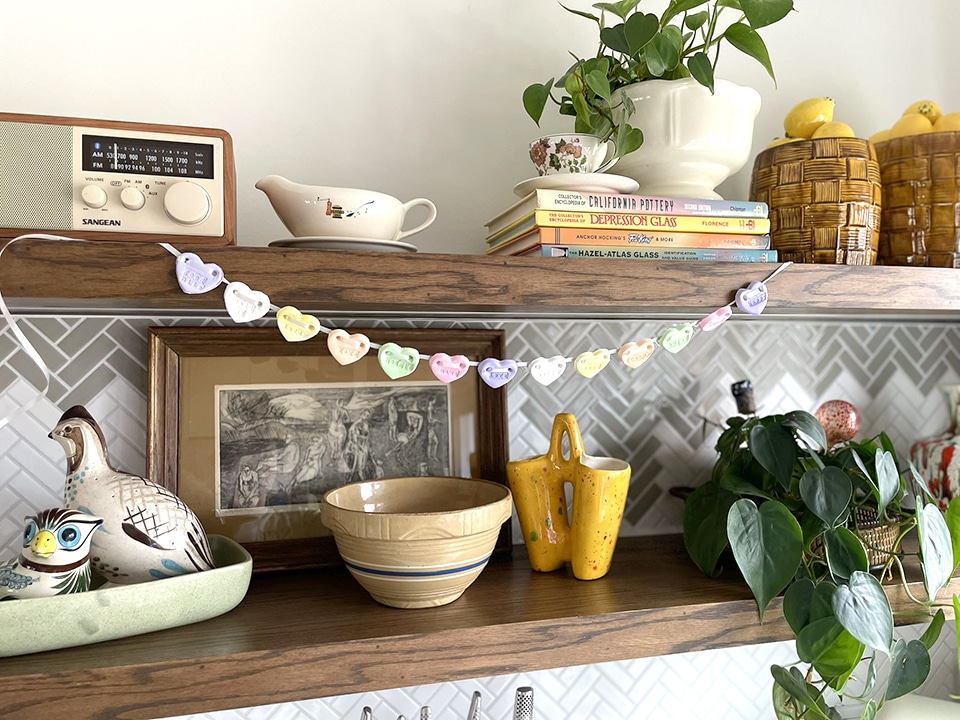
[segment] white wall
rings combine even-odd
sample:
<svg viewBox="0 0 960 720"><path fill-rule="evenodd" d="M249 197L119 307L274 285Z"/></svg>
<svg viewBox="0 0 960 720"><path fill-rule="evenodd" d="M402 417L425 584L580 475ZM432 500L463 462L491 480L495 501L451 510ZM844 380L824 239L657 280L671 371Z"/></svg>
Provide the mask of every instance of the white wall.
<svg viewBox="0 0 960 720"><path fill-rule="evenodd" d="M259 246L288 235L254 182L273 172L304 183L373 189L407 199L424 196L438 204L439 218L431 228L410 238L423 252L482 252L485 221L515 200L511 187L532 174L525 146L539 131L522 110L520 95L526 85L559 74L569 64L568 49L587 56L595 46L593 24L564 12L554 0L171 0L161 3L2 1L0 5L0 68L0 111L220 127L230 132L235 143L239 191L239 242ZM948 110L960 111L956 32L960 25L960 4L955 0L796 0L797 13L764 33L778 77L777 87L752 60L726 47L719 75L758 88L764 100L755 131L755 153L781 131L782 116L796 101L826 94L837 100L836 118L849 122L864 137L892 123L912 100L933 98ZM752 163L719 189L727 197L746 197ZM566 130L565 120L552 116L543 124L548 130Z"/></svg>

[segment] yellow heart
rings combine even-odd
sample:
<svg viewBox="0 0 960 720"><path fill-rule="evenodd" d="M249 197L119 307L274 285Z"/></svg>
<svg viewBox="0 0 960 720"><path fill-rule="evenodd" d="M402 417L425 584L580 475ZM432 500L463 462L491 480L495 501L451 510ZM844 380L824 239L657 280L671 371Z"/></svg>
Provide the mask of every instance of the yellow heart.
<svg viewBox="0 0 960 720"><path fill-rule="evenodd" d="M311 315L301 313L298 309L292 306L285 306L278 311L276 316L279 330L285 339L289 342L300 342L308 340L316 336L320 331L320 324L317 318Z"/></svg>
<svg viewBox="0 0 960 720"><path fill-rule="evenodd" d="M610 360L610 354L608 350L604 349L599 349L592 352L586 352L582 353L575 358L574 367L578 373L587 378L591 378L598 374L602 369L606 367Z"/></svg>
<svg viewBox="0 0 960 720"><path fill-rule="evenodd" d="M361 333L349 334L341 329L334 329L327 336L327 346L332 356L340 365L347 365L357 361L366 355L370 347L369 337Z"/></svg>
<svg viewBox="0 0 960 720"><path fill-rule="evenodd" d="M628 342L618 350L618 355L625 364L632 369L639 367L651 356L655 349L655 345L652 339L647 338L639 341Z"/></svg>

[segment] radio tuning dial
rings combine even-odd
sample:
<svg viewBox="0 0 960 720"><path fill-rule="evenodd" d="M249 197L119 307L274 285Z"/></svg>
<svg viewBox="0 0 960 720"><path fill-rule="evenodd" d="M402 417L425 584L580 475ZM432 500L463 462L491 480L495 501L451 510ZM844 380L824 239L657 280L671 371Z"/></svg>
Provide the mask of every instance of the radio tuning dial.
<svg viewBox="0 0 960 720"><path fill-rule="evenodd" d="M163 198L163 206L168 216L176 222L182 225L195 225L203 221L209 216L212 207L209 195L201 186L195 183L184 181L169 186Z"/></svg>
<svg viewBox="0 0 960 720"><path fill-rule="evenodd" d="M144 195L139 189L132 187L125 187L120 194L120 200L124 207L130 210L138 210L144 207L145 201Z"/></svg>
<svg viewBox="0 0 960 720"><path fill-rule="evenodd" d="M107 203L107 194L100 186L90 184L83 187L81 191L81 198L85 205L92 208L101 208Z"/></svg>

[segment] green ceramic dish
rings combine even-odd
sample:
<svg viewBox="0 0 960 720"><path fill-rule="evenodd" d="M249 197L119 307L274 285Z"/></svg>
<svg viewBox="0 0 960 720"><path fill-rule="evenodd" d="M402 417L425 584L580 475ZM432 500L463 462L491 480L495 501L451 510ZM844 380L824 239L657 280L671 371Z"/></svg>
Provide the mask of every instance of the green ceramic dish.
<svg viewBox="0 0 960 720"><path fill-rule="evenodd" d="M110 585L86 592L45 598L11 600L0 602L0 657L13 656L101 642L180 626L216 617L234 608L244 597L248 589L252 570L252 559L249 553L232 539L210 534L209 540L217 567L207 571L150 582L127 585Z"/></svg>

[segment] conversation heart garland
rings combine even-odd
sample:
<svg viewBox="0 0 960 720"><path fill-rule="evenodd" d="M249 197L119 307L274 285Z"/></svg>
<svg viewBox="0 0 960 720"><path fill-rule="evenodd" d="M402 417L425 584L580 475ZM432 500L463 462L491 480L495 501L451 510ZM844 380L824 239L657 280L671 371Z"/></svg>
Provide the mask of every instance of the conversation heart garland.
<svg viewBox="0 0 960 720"><path fill-rule="evenodd" d="M494 389L503 387L524 372L541 385L548 386L560 379L570 364L582 378L590 379L601 373L615 355L627 368L636 369L645 364L660 349L676 355L693 341L698 333L714 331L732 316L734 306L748 316L759 316L766 306L769 296L766 284L792 263L783 263L762 281L753 281L736 291L734 300L695 322L684 322L665 328L655 336L630 340L615 348L594 348L569 356L558 354L526 361L507 358L481 358L473 360L462 354L435 353L426 355L411 347L402 347L393 342L375 343L362 333L324 327L317 318L290 305L280 307L273 305L267 295L238 281L228 281L219 265L204 262L195 252L181 253L166 242L159 244L176 257L176 278L183 292L189 294L205 293L225 283L224 303L227 313L236 323L253 322L274 310L279 332L289 342L305 342L324 332L329 355L339 364L346 365L357 362L374 350L378 364L387 377L396 380L413 375L423 359L436 380L449 384L463 377L474 367L482 382Z"/></svg>

